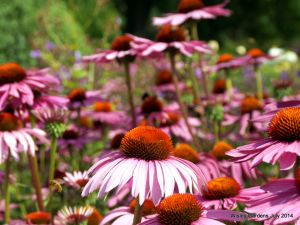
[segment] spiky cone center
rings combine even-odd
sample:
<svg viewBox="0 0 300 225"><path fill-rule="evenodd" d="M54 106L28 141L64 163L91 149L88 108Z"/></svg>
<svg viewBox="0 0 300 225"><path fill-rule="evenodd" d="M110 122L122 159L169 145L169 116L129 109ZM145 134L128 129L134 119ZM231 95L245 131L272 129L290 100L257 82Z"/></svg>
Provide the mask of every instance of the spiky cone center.
<svg viewBox="0 0 300 225"><path fill-rule="evenodd" d="M242 100L240 108L242 114L250 113L256 110L262 110L262 105L260 101L256 97L252 96L247 96Z"/></svg>
<svg viewBox="0 0 300 225"><path fill-rule="evenodd" d="M67 130L63 133L62 138L66 140L74 140L78 138L79 137L79 133L76 131L72 129L69 129Z"/></svg>
<svg viewBox="0 0 300 225"><path fill-rule="evenodd" d="M46 132L50 135L49 136L57 138L63 137L62 136L64 133L67 127L66 124L62 123L57 123L53 122L55 123L50 123L46 124L45 128Z"/></svg>
<svg viewBox="0 0 300 225"><path fill-rule="evenodd" d="M135 158L144 160L148 161L155 160L164 160L168 158L173 151L173 147L172 142L170 138L167 134L160 130L160 129L148 126L139 126L127 132L121 142L120 149L124 154L126 156L130 158Z"/></svg>
<svg viewBox="0 0 300 225"><path fill-rule="evenodd" d="M230 54L224 54L220 56L217 62L217 64L224 63L226 63L231 61L235 58Z"/></svg>
<svg viewBox="0 0 300 225"><path fill-rule="evenodd" d="M43 212L41 211L39 212L33 212L26 215L25 218L27 222L34 225L37 224L41 224L45 225L46 224L50 224L51 220L51 214L47 212Z"/></svg>
<svg viewBox="0 0 300 225"><path fill-rule="evenodd" d="M89 129L93 128L93 122L92 118L85 116L83 117L81 117L80 120L80 126L84 127L85 128L89 128Z"/></svg>
<svg viewBox="0 0 300 225"><path fill-rule="evenodd" d="M131 45L130 44L133 40L133 38L127 35L122 35L124 36L120 36L114 39L111 45L111 49L117 51L126 51L131 49Z"/></svg>
<svg viewBox="0 0 300 225"><path fill-rule="evenodd" d="M99 225L103 218L99 212L98 210L94 209L93 213L88 217L87 225Z"/></svg>
<svg viewBox="0 0 300 225"><path fill-rule="evenodd" d="M88 183L89 179L85 178L81 178L83 179L78 179L75 181L77 185L78 185L82 188L83 187Z"/></svg>
<svg viewBox="0 0 300 225"><path fill-rule="evenodd" d="M151 97L147 97L143 102L141 108L142 113L147 115L155 112L161 112L163 109L163 103L155 96L149 96Z"/></svg>
<svg viewBox="0 0 300 225"><path fill-rule="evenodd" d="M283 109L276 113L275 115L269 123L268 132L269 135L272 139L284 142L288 142L299 141L300 139L300 107L294 107L296 108L291 108Z"/></svg>
<svg viewBox="0 0 300 225"><path fill-rule="evenodd" d="M213 93L216 94L221 94L225 93L226 89L227 89L226 80L224 79L217 79L214 83L213 89Z"/></svg>
<svg viewBox="0 0 300 225"><path fill-rule="evenodd" d="M172 84L173 82L173 78L172 73L168 70L161 70L163 71L159 71L156 76L155 84L158 86L169 84Z"/></svg>
<svg viewBox="0 0 300 225"><path fill-rule="evenodd" d="M200 159L197 153L191 146L187 144L181 143L182 144L177 144L175 149L174 152L174 156L184 159L196 164L200 162Z"/></svg>
<svg viewBox="0 0 300 225"><path fill-rule="evenodd" d="M142 213L143 216L146 216L154 214L158 211L157 210L154 204L151 200L146 199L143 204L142 207L143 208ZM131 201L129 205L130 211L130 212L134 214L136 206L137 203L135 199Z"/></svg>
<svg viewBox="0 0 300 225"><path fill-rule="evenodd" d="M85 215L80 214L78 213L79 214L73 213L75 214L70 215L67 217L67 221L69 221L68 225L69 224L78 224L82 223L82 222L87 220L88 217Z"/></svg>
<svg viewBox="0 0 300 225"><path fill-rule="evenodd" d="M207 183L206 189L203 190L203 194L205 198L212 200L220 200L222 199L234 197L238 195L240 190L240 185L232 178L227 177L223 177L221 178L217 178L212 180Z"/></svg>
<svg viewBox="0 0 300 225"><path fill-rule="evenodd" d="M23 125L22 121L12 114L7 112L4 112L0 113L0 131L14 131L22 128L23 126Z"/></svg>
<svg viewBox="0 0 300 225"><path fill-rule="evenodd" d="M171 196L166 198L159 204L158 208L158 212L159 216L158 217L161 224L168 225L189 225L193 222L198 220L200 217L202 213L203 209L196 197L190 194L175 194Z"/></svg>
<svg viewBox="0 0 300 225"><path fill-rule="evenodd" d="M181 0L180 3L179 2L177 9L178 7L178 12L182 13L186 13L190 12L194 10L200 9L204 7L204 4L202 0Z"/></svg>
<svg viewBox="0 0 300 225"><path fill-rule="evenodd" d="M295 179L296 185L298 188L300 192L300 167L298 167L295 171Z"/></svg>
<svg viewBox="0 0 300 225"><path fill-rule="evenodd" d="M113 107L111 103L109 102L98 102L94 104L94 111L99 112L111 112L113 111Z"/></svg>
<svg viewBox="0 0 300 225"><path fill-rule="evenodd" d="M119 133L117 134L111 139L110 146L111 149L119 149L121 144L121 142L125 135L125 133Z"/></svg>
<svg viewBox="0 0 300 225"><path fill-rule="evenodd" d="M176 113L169 112L168 114L167 112L167 118L165 118L162 120L160 122L159 126L162 127L167 127L172 126L178 123L181 117Z"/></svg>
<svg viewBox="0 0 300 225"><path fill-rule="evenodd" d="M19 82L25 79L26 77L26 71L19 65L15 63L8 63L0 65L0 86L7 84L11 84L17 82Z"/></svg>
<svg viewBox="0 0 300 225"><path fill-rule="evenodd" d="M261 49L255 48L250 50L249 50L247 54L249 56L253 58L256 58L264 56L265 54Z"/></svg>
<svg viewBox="0 0 300 225"><path fill-rule="evenodd" d="M168 24L169 25L165 25L161 28L156 37L157 41L162 42L168 43L175 42L182 42L186 40L186 34L184 30L182 28L173 26Z"/></svg>
<svg viewBox="0 0 300 225"><path fill-rule="evenodd" d="M68 99L72 102L81 102L85 100L86 98L86 94L85 90L80 88L76 88L76 89L71 90L69 94L68 95Z"/></svg>
<svg viewBox="0 0 300 225"><path fill-rule="evenodd" d="M233 149L233 147L229 144L223 141L221 141L217 143L213 146L213 148L211 152L212 155L219 160L229 159L228 158L228 156L226 156L226 152L227 152Z"/></svg>

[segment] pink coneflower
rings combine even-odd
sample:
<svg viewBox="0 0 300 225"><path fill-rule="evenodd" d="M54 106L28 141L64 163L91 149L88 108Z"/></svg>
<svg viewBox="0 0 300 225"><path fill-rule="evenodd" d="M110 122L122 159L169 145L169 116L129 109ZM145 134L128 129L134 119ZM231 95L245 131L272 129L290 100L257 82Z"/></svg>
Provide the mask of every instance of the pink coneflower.
<svg viewBox="0 0 300 225"><path fill-rule="evenodd" d="M59 84L59 81L55 78L48 74L48 70L32 70L26 71L19 65L15 63L8 63L0 65L0 110L3 110L6 105L10 103L17 107L23 104L30 105L30 106L34 104L34 90L40 91L48 89L55 86Z"/></svg>
<svg viewBox="0 0 300 225"><path fill-rule="evenodd" d="M134 213L136 205L136 200L132 200L129 205L130 206L119 207L109 212L103 219L100 225L104 225L111 224L109 225L128 224L132 224L133 219L134 217ZM143 204L142 218L142 222L148 219L150 215L152 215L156 213L156 208L152 201L146 199Z"/></svg>
<svg viewBox="0 0 300 225"><path fill-rule="evenodd" d="M250 61L249 59L248 62L250 64L258 65L270 60L274 58L270 56L265 53L260 49L256 48L252 48L254 49L250 49L247 53L247 56L250 57Z"/></svg>
<svg viewBox="0 0 300 225"><path fill-rule="evenodd" d="M112 103L108 102L96 102L93 106L93 111L91 112L86 112L86 116L89 116L94 119L94 120L107 125L115 125L126 124L128 121L127 117L125 113L121 111L115 111Z"/></svg>
<svg viewBox="0 0 300 225"><path fill-rule="evenodd" d="M300 220L300 209L299 205L300 199L300 173L299 168L296 173L295 179L279 179L271 181L265 185L246 189L243 192L241 202L246 204L247 208L245 210L246 212L251 213L265 215L267 215L262 218L255 217L254 220L259 221L265 220L265 224L275 225L280 224L290 224L294 223L298 225ZM274 215L279 215L279 217L274 217Z"/></svg>
<svg viewBox="0 0 300 225"><path fill-rule="evenodd" d="M168 197L162 201L159 205L157 209L158 212L155 217L144 222L140 223L140 225L226 225L223 223L216 220L241 221L247 219L246 213L241 213L228 210L208 210L204 209L200 201L194 196L190 194L175 194L169 197Z"/></svg>
<svg viewBox="0 0 300 225"><path fill-rule="evenodd" d="M167 24L178 25L180 25L188 21L195 21L203 19L214 19L219 16L229 16L231 13L231 11L223 8L227 5L227 2L218 5L210 6L205 6L202 0L181 0L178 6L178 13L173 13L167 14L163 17L154 17L153 22L154 25L159 26Z"/></svg>
<svg viewBox="0 0 300 225"><path fill-rule="evenodd" d="M41 93L43 92L34 91L34 102L32 106L30 107L34 110L38 110L42 108L57 109L66 109L69 102L69 101L67 98L59 96L54 96L46 94Z"/></svg>
<svg viewBox="0 0 300 225"><path fill-rule="evenodd" d="M214 145L212 150L211 153L218 161L221 173L226 176L234 178L237 182L238 181L242 186L244 179L249 179L253 181L257 180L257 172L255 168L251 168L251 165L249 161L238 163L234 163L229 161L230 157L225 154L234 148L231 145L224 141L219 141Z"/></svg>
<svg viewBox="0 0 300 225"><path fill-rule="evenodd" d="M97 53L93 55L83 57L83 61L88 62L103 63L118 60L116 61L123 60L127 60L131 61L137 56L137 52L135 48L131 48L133 43L138 44L143 44L148 42L148 40L133 35L127 34L118 37L114 39L111 45L111 49L107 50L102 50Z"/></svg>
<svg viewBox="0 0 300 225"><path fill-rule="evenodd" d="M236 208L237 207L237 203L240 199L241 186L240 185L235 179L227 177L218 177L220 178L213 179L208 182L203 192L203 195L198 197L204 207L210 209L210 208L215 209L229 209L231 210Z"/></svg>
<svg viewBox="0 0 300 225"><path fill-rule="evenodd" d="M106 156L89 169L89 174L94 174L83 190L82 195L85 196L99 188L98 196L100 197L117 187L120 191L123 186L132 180L131 193L133 197L138 197L140 205L147 199L151 200L157 205L162 197L172 195L176 187L180 193L185 193L187 188L192 192L197 191L205 179L200 170L193 164L187 161L172 156L173 148L172 142L169 136L159 129L152 127L142 126L133 129L127 133L122 140L120 148L120 152L114 152Z"/></svg>
<svg viewBox="0 0 300 225"><path fill-rule="evenodd" d="M251 163L253 167L263 162L274 164L278 161L282 170L287 170L293 167L297 159L300 154L299 148L300 132L299 123L300 125L300 107L291 108L283 109L276 113L270 122L267 130L268 136L266 139L258 140L250 144L239 147L227 153L227 155L234 157L234 161L239 162L243 162L248 160L253 159L252 163Z"/></svg>
<svg viewBox="0 0 300 225"><path fill-rule="evenodd" d="M171 93L175 93L175 87L173 81L173 77L172 73L168 70L160 70L156 75L154 90L159 94L160 93L164 93L166 92ZM179 82L179 89L182 90L186 88L186 85L183 83L185 82Z"/></svg>
<svg viewBox="0 0 300 225"><path fill-rule="evenodd" d="M26 214L25 219L27 223L32 225L41 224L46 225L51 223L51 214L47 212L31 212L33 213Z"/></svg>
<svg viewBox="0 0 300 225"><path fill-rule="evenodd" d="M65 177L63 177L63 179L67 185L68 185L77 189L79 189L85 186L89 180L89 177L87 171L82 171L84 172L79 171L75 171L72 173L67 172L65 173Z"/></svg>
<svg viewBox="0 0 300 225"><path fill-rule="evenodd" d="M36 128L27 128L23 126L23 122L18 118L12 114L4 112L0 113L0 141L2 144L0 155L0 162L2 163L6 158L9 154L16 159L18 159L21 152L28 152L34 156L35 154L36 147L34 139L35 138L44 143L48 143L48 140L46 138L46 134L43 130Z"/></svg>
<svg viewBox="0 0 300 225"><path fill-rule="evenodd" d="M246 64L249 59L245 58L246 57L236 58L230 54L223 54L222 56L221 54L217 61L215 65L210 68L210 71L213 72L219 71L222 70L234 69L242 66Z"/></svg>
<svg viewBox="0 0 300 225"><path fill-rule="evenodd" d="M76 89L71 90L68 95L69 103L69 107L72 109L76 109L81 107L88 106L94 103L94 102L102 100L100 93L102 92L98 91L85 91L85 90L80 88L76 88Z"/></svg>
<svg viewBox="0 0 300 225"><path fill-rule="evenodd" d="M187 41L185 32L182 28L178 27L173 27L170 25L164 25L160 30L156 36L157 42L150 41L141 45L134 46L140 51L142 56L156 56L161 53L166 51L179 52L184 55L188 56L192 56L193 52L207 53L211 53L210 49L206 43L201 41Z"/></svg>
<svg viewBox="0 0 300 225"><path fill-rule="evenodd" d="M89 206L84 206L80 207L65 207L59 211L58 211L57 215L54 219L54 224L61 225L79 224L83 222L88 220L89 216L91 216L94 211L94 208Z"/></svg>
<svg viewBox="0 0 300 225"><path fill-rule="evenodd" d="M193 163L196 164L207 178L207 180L209 180L220 177L221 175L220 168L217 161L214 158L203 152L198 154L190 145L181 143L182 144L177 144L175 149L174 152L174 156L184 159Z"/></svg>

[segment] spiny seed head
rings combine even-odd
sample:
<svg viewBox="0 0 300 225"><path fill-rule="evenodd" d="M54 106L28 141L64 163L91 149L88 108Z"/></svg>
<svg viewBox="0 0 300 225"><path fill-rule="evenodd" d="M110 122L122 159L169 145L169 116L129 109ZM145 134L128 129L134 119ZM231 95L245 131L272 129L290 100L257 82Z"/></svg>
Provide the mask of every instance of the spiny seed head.
<svg viewBox="0 0 300 225"><path fill-rule="evenodd" d="M203 194L205 198L213 200L221 200L221 199L234 197L239 194L240 189L240 185L232 178L227 177L223 177L221 178L213 179L207 183L207 187L208 188L204 189Z"/></svg>
<svg viewBox="0 0 300 225"><path fill-rule="evenodd" d="M97 112L111 112L113 111L113 107L111 103L109 102L98 102L94 104L94 110Z"/></svg>
<svg viewBox="0 0 300 225"><path fill-rule="evenodd" d="M143 216L146 216L151 215L156 213L156 208L154 204L151 200L146 199L143 204L143 212L142 210ZM137 203L135 199L131 201L129 207L132 214L133 212L133 215L136 207L136 205Z"/></svg>
<svg viewBox="0 0 300 225"><path fill-rule="evenodd" d="M221 142L216 143L213 148L211 154L219 160L229 159L228 158L228 156L226 156L226 152L227 152L233 149L233 147L231 145L224 141L219 141Z"/></svg>
<svg viewBox="0 0 300 225"><path fill-rule="evenodd" d="M149 96L151 97L147 97L143 102L141 108L142 113L145 114L150 114L156 112L161 112L163 109L163 103L155 96Z"/></svg>
<svg viewBox="0 0 300 225"><path fill-rule="evenodd" d="M201 162L200 161L199 157L197 153L190 145L182 143L183 144L177 144L175 149L174 152L174 156L184 159L196 164L197 163Z"/></svg>
<svg viewBox="0 0 300 225"><path fill-rule="evenodd" d="M22 121L12 114L7 112L1 112L0 115L0 131L12 131L20 129L24 126L23 125Z"/></svg>
<svg viewBox="0 0 300 225"><path fill-rule="evenodd" d="M204 7L204 4L202 0L181 0L178 6L178 12L182 13L186 13L190 12L194 10L200 9Z"/></svg>
<svg viewBox="0 0 300 225"><path fill-rule="evenodd" d="M120 149L127 157L141 159L148 161L155 160L163 160L168 158L173 151L173 147L172 142L170 138L167 134L160 130L160 129L148 126L139 126L127 132L121 142Z"/></svg>
<svg viewBox="0 0 300 225"><path fill-rule="evenodd" d="M45 129L49 136L57 138L60 138L63 134L67 128L66 124L62 123L48 123L47 125L46 123Z"/></svg>
<svg viewBox="0 0 300 225"><path fill-rule="evenodd" d="M161 224L168 225L189 225L193 222L198 220L200 217L202 213L203 209L199 202L194 195L188 194L175 194L171 196L166 198L159 204L158 208L158 212L159 216L158 217Z"/></svg>
<svg viewBox="0 0 300 225"><path fill-rule="evenodd" d="M216 94L221 94L225 93L227 88L226 85L226 80L224 79L217 79L214 83L213 89L213 93Z"/></svg>
<svg viewBox="0 0 300 225"><path fill-rule="evenodd" d="M162 120L160 122L159 126L162 127L167 127L172 126L178 123L180 119L180 115L176 113L169 112L168 114L167 112L167 118L165 118Z"/></svg>
<svg viewBox="0 0 300 225"><path fill-rule="evenodd" d="M34 224L50 224L51 220L51 214L47 212L43 212L42 211L38 212L34 212L27 214L26 214L25 218L28 223L36 225Z"/></svg>
<svg viewBox="0 0 300 225"><path fill-rule="evenodd" d="M262 110L262 105L260 101L256 97L252 96L247 96L242 100L241 105L241 112L242 114L249 113L250 113L256 110Z"/></svg>
<svg viewBox="0 0 300 225"><path fill-rule="evenodd" d="M288 142L299 141L300 139L300 107L294 107L296 108L291 108L283 109L276 113L276 115L274 116L269 124L268 131L269 136L276 140L284 142Z"/></svg>
<svg viewBox="0 0 300 225"><path fill-rule="evenodd" d="M217 64L224 63L226 63L231 61L235 58L230 54L222 54L219 58L217 62Z"/></svg>
<svg viewBox="0 0 300 225"><path fill-rule="evenodd" d="M103 218L99 212L98 210L94 209L93 213L88 217L87 225L99 225Z"/></svg>
<svg viewBox="0 0 300 225"><path fill-rule="evenodd" d="M254 49L250 49L247 54L247 55L253 57L251 58L256 58L264 56L265 54L262 50L257 48L252 48Z"/></svg>
<svg viewBox="0 0 300 225"><path fill-rule="evenodd" d="M122 35L124 36L120 36L114 39L111 45L111 49L117 51L126 51L131 49L131 45L130 44L133 40L133 38L127 35Z"/></svg>
<svg viewBox="0 0 300 225"><path fill-rule="evenodd" d="M173 83L173 78L172 73L168 70L162 70L156 75L156 79L155 84L158 86L169 84Z"/></svg>
<svg viewBox="0 0 300 225"><path fill-rule="evenodd" d="M85 90L80 88L78 88L71 90L71 91L68 95L69 100L72 102L81 102L85 100L86 98L86 94Z"/></svg>
<svg viewBox="0 0 300 225"><path fill-rule="evenodd" d="M25 79L26 77L26 71L19 65L15 63L8 63L0 65L0 86L7 84L11 84L17 82L19 82Z"/></svg>
<svg viewBox="0 0 300 225"><path fill-rule="evenodd" d="M181 28L179 27L175 27L171 25L167 24L169 25L165 25L161 28L156 37L157 41L162 42L168 43L175 42L180 42L185 41L186 37L185 31Z"/></svg>

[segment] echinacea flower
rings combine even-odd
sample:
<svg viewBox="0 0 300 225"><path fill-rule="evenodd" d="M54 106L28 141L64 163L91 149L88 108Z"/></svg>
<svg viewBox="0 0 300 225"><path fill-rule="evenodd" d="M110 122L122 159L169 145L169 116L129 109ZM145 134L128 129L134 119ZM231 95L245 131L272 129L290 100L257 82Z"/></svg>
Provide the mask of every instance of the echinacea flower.
<svg viewBox="0 0 300 225"><path fill-rule="evenodd" d="M65 173L65 177L63 177L63 179L67 185L68 185L77 189L83 188L87 183L89 181L89 177L87 171L82 171L84 172L79 171L75 171L72 173L67 172Z"/></svg>
<svg viewBox="0 0 300 225"><path fill-rule="evenodd" d="M93 106L93 111L86 112L84 115L89 116L95 120L106 125L112 125L110 126L116 125L123 124L127 122L127 117L125 113L121 111L115 111L112 103L108 102L95 102Z"/></svg>
<svg viewBox="0 0 300 225"><path fill-rule="evenodd" d="M132 223L134 216L134 211L137 203L136 200L132 200L128 206L119 207L109 212L103 219L100 225L105 225L109 224L112 225L124 224L124 225L128 224L132 224ZM156 213L156 208L152 201L146 199L143 204L142 218L142 222L148 219L150 215L152 215Z"/></svg>
<svg viewBox="0 0 300 225"><path fill-rule="evenodd" d="M132 61L137 55L138 57L137 51L136 49L132 47L133 43L139 44L143 44L149 42L149 40L145 39L129 34L124 34L126 35L119 36L114 39L111 45L111 49L107 50L101 50L97 53L93 55L83 57L83 61L85 62L104 63L117 60L117 61L121 61L125 60L128 61Z"/></svg>
<svg viewBox="0 0 300 225"><path fill-rule="evenodd" d="M248 61L249 64L253 64L253 65L257 66L263 63L272 59L273 59L273 57L268 55L262 51L263 50L256 48L252 48L254 49L250 49L247 53L247 56L245 57L250 57L250 59Z"/></svg>
<svg viewBox="0 0 300 225"><path fill-rule="evenodd" d="M33 213L26 214L25 218L27 223L32 225L41 224L46 225L51 223L51 214L47 212L31 212Z"/></svg>
<svg viewBox="0 0 300 225"><path fill-rule="evenodd" d="M180 144L177 144L175 149L174 152L174 156L184 159L193 163L197 165L206 177L208 181L209 180L220 177L221 176L220 167L215 159L207 154L202 152L201 153L197 153L190 145L182 143L178 143Z"/></svg>
<svg viewBox="0 0 300 225"><path fill-rule="evenodd" d="M178 25L180 25L188 21L195 21L203 19L214 19L219 16L229 16L231 13L231 11L223 7L227 5L227 2L220 4L212 6L205 6L203 2L203 0L181 0L178 6L178 13L171 13L167 14L163 17L154 17L153 22L154 25L159 26L167 24Z"/></svg>
<svg viewBox="0 0 300 225"><path fill-rule="evenodd" d="M103 219L102 215L100 214L98 210L94 208L93 213L89 216L87 221L87 225L99 225L100 223Z"/></svg>
<svg viewBox="0 0 300 225"><path fill-rule="evenodd" d="M272 225L287 224L293 224L300 225L300 209L299 205L300 201L300 172L299 167L297 171L296 169L295 179L278 179L271 181L264 185L250 188L244 190L242 196L243 196L242 203L246 204L246 208L245 211L252 214L256 214L267 215L261 218L257 217L253 220L260 221L266 220L264 224ZM273 215L280 215L278 217Z"/></svg>
<svg viewBox="0 0 300 225"><path fill-rule="evenodd" d="M0 154L0 164L5 160L9 153L13 157L18 160L20 152L27 152L34 156L35 154L36 146L34 138L36 138L43 143L49 143L46 137L46 133L42 130L37 128L26 128L21 120L17 117L10 113L2 112L0 115L0 141L1 145Z"/></svg>
<svg viewBox="0 0 300 225"><path fill-rule="evenodd" d="M241 146L227 153L227 155L234 157L234 161L238 162L242 162L253 159L251 165L254 167L263 162L274 164L278 161L282 170L287 170L292 168L295 164L297 159L300 155L299 146L300 134L300 130L299 126L300 122L300 107L295 107L293 108L289 108L283 109L277 112L270 122L267 129L268 137L263 139L259 140L247 145Z"/></svg>
<svg viewBox="0 0 300 225"><path fill-rule="evenodd" d="M168 92L175 93L175 87L173 81L173 77L172 73L168 70L160 70L156 75L155 84L154 89L158 94ZM185 86L184 82L179 82L179 89L181 90L185 89L186 85Z"/></svg>
<svg viewBox="0 0 300 225"><path fill-rule="evenodd" d="M188 194L175 194L168 197L161 202L157 208L157 213L155 217L144 222L140 223L140 225L226 225L222 222L217 221L219 220L234 221L241 221L247 219L247 215L245 213L241 213L228 210L218 210L204 209L201 203L194 195Z"/></svg>
<svg viewBox="0 0 300 225"><path fill-rule="evenodd" d="M203 53L211 53L209 46L205 42L193 40L194 41L188 41L185 31L179 27L174 27L170 25L164 25L159 31L156 37L157 42L150 41L141 45L135 45L135 48L140 51L141 56L152 56L157 57L157 55L167 51L175 52L176 53L178 52L186 56L192 56L192 54L196 52Z"/></svg>
<svg viewBox="0 0 300 225"><path fill-rule="evenodd" d="M245 65L249 59L248 59L244 57L236 58L230 54L223 54L221 55L220 55L215 65L210 68L211 73L212 72L216 72L216 71L234 69Z"/></svg>
<svg viewBox="0 0 300 225"><path fill-rule="evenodd" d="M98 91L85 91L84 89L80 88L75 88L77 89L72 89L67 96L69 100L69 105L70 109L76 109L81 107L88 106L92 104L97 101L101 101L102 99L100 93L102 92Z"/></svg>
<svg viewBox="0 0 300 225"><path fill-rule="evenodd" d="M185 193L188 187L191 192L198 191L200 186L205 183L205 179L198 167L188 161L177 158L171 155L173 151L172 141L168 135L159 129L153 127L141 126L133 129L126 133L122 140L119 152L115 152L108 154L102 159L90 168L88 172L93 175L83 190L82 196L85 196L99 188L98 198L118 187L118 191L129 182L132 182L131 189L131 196L139 198L139 204L141 205L145 199L151 199L156 206L162 198L173 194L176 187L180 193Z"/></svg>
<svg viewBox="0 0 300 225"><path fill-rule="evenodd" d="M32 108L34 110L38 110L42 108L57 109L66 109L67 105L69 102L70 101L66 98L61 96L48 95L47 93L45 94L41 92L37 91L34 91L34 102L32 106L29 108Z"/></svg>
<svg viewBox="0 0 300 225"><path fill-rule="evenodd" d="M58 211L57 215L54 219L54 224L59 225L79 224L83 222L88 220L89 216L94 212L94 208L89 206L73 207L67 207L67 206Z"/></svg>
<svg viewBox="0 0 300 225"><path fill-rule="evenodd" d="M241 188L240 184L234 179L229 177L218 177L220 178L213 179L208 182L201 196L198 196L198 198L201 202L203 206L204 207L210 209L210 208L215 209L229 209L231 210L236 208L237 206L237 202L239 202L240 198Z"/></svg>
<svg viewBox="0 0 300 225"><path fill-rule="evenodd" d="M15 63L8 63L0 65L0 110L3 110L6 105L10 103L17 107L18 107L24 104L32 106L34 103L34 90L41 91L46 90L58 85L59 81L54 77L50 75L48 70L32 70L26 71L19 65Z"/></svg>
<svg viewBox="0 0 300 225"><path fill-rule="evenodd" d="M230 157L225 154L233 149L234 149L231 145L224 141L219 141L214 145L212 150L211 153L218 161L218 163L221 173L226 176L234 178L238 183L242 185L245 177L245 179L249 179L254 182L257 178L257 171L255 168L251 168L251 163L248 161L238 163L234 163L230 161Z"/></svg>

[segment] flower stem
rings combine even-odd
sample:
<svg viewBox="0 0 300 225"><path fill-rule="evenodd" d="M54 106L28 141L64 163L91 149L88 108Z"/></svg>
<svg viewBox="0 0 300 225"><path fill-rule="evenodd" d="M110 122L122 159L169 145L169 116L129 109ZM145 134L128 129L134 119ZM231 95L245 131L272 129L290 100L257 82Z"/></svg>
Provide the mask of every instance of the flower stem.
<svg viewBox="0 0 300 225"><path fill-rule="evenodd" d="M215 139L215 143L219 142L220 140L220 125L219 121L214 121L214 129Z"/></svg>
<svg viewBox="0 0 300 225"><path fill-rule="evenodd" d="M40 211L44 211L44 207L43 202L41 189L40 178L38 169L38 165L36 157L31 155L32 154L28 153L28 160L32 176L32 181L35 189L37 201L38 206L39 210Z"/></svg>
<svg viewBox="0 0 300 225"><path fill-rule="evenodd" d="M186 126L187 126L189 134L191 135L193 143L198 150L199 152L201 148L199 143L197 139L193 133L192 129L188 121L188 117L182 101L181 98L182 95L179 89L177 73L175 66L175 55L172 53L170 53L170 62L172 70L173 77L175 88L177 100L180 110L184 120Z"/></svg>
<svg viewBox="0 0 300 225"><path fill-rule="evenodd" d="M257 93L257 97L259 100L263 100L263 82L262 77L260 71L256 68L255 68L256 84Z"/></svg>
<svg viewBox="0 0 300 225"><path fill-rule="evenodd" d="M134 212L134 217L132 225L136 225L140 223L142 218L143 207L139 204L139 196L137 196L136 199L136 204Z"/></svg>
<svg viewBox="0 0 300 225"><path fill-rule="evenodd" d="M5 224L9 224L10 220L10 189L9 178L11 165L10 162L10 151L6 160L5 169L5 185L4 189L5 195Z"/></svg>
<svg viewBox="0 0 300 225"><path fill-rule="evenodd" d="M199 88L198 81L194 73L193 74L192 61L191 59L188 63L188 71L189 69L188 73L192 82L192 90L194 102L194 104L199 105L200 102L199 91L200 93Z"/></svg>
<svg viewBox="0 0 300 225"><path fill-rule="evenodd" d="M125 61L124 66L126 78L126 83L128 91L128 98L130 106L131 115L132 119L132 126L133 128L136 127L137 123L136 118L135 108L134 103L132 89L132 85L130 72L129 63Z"/></svg>
<svg viewBox="0 0 300 225"><path fill-rule="evenodd" d="M55 168L56 155L57 147L57 138L54 136L51 137L50 154L50 162L49 175L49 179L48 183L50 187L51 182L54 178ZM48 206L49 210L51 210L52 198L53 192L52 194L51 186L50 188L49 197Z"/></svg>

